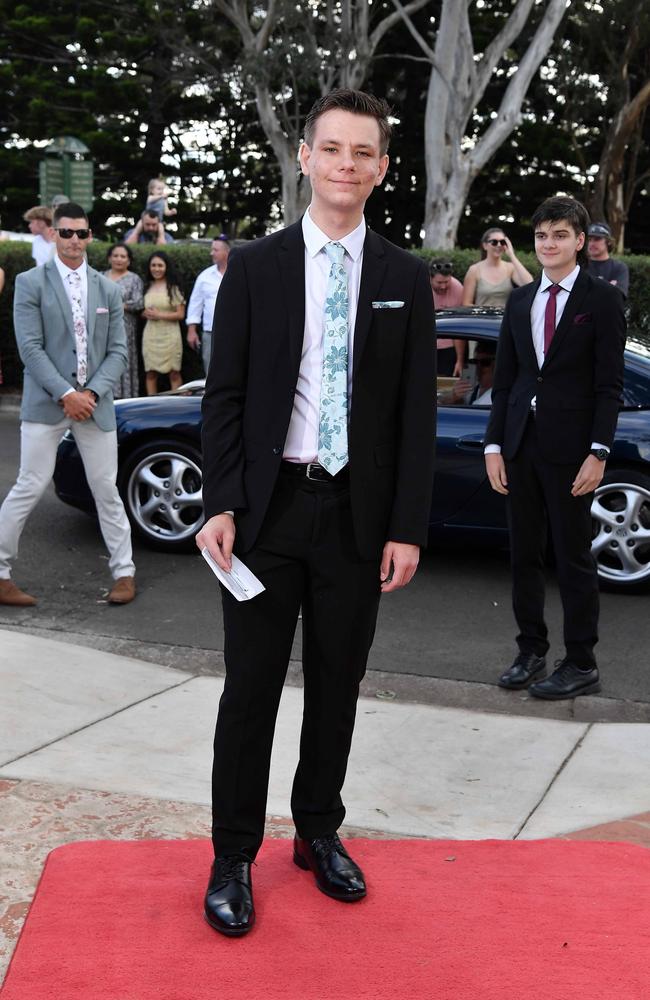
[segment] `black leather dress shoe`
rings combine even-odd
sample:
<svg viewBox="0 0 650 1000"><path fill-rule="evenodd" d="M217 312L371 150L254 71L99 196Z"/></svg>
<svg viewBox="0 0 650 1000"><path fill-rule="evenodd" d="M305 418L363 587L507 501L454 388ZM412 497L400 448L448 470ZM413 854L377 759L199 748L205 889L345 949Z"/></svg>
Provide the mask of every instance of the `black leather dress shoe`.
<svg viewBox="0 0 650 1000"><path fill-rule="evenodd" d="M339 901L355 901L366 896L366 885L362 871L350 857L341 842L337 834L332 834L323 837L307 840L298 837L294 837L294 863L304 870L311 870L314 874L318 888L324 893Z"/></svg>
<svg viewBox="0 0 650 1000"><path fill-rule="evenodd" d="M558 700L572 698L578 696L596 693L601 690L598 668L594 667L588 670L582 670L569 660L563 660L557 662L555 671L547 678L530 686L529 693L535 697L550 700Z"/></svg>
<svg viewBox="0 0 650 1000"><path fill-rule="evenodd" d="M515 690L525 688L535 676L542 674L545 670L546 663L545 658L531 653L520 653L516 658L513 664L498 678L498 685L504 688Z"/></svg>
<svg viewBox="0 0 650 1000"><path fill-rule="evenodd" d="M255 918L252 889L251 872L251 861L244 855L233 855L216 858L213 865L204 903L205 918L211 927L225 935L239 936L248 932L254 924Z"/></svg>

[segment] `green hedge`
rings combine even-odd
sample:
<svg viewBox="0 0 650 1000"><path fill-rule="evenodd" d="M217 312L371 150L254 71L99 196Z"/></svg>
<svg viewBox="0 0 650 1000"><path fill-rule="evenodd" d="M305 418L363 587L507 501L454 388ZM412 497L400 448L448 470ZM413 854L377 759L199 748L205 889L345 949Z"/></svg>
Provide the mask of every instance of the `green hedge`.
<svg viewBox="0 0 650 1000"><path fill-rule="evenodd" d="M5 388L16 389L22 385L22 368L15 342L12 317L14 280L16 274L32 266L31 249L29 242L0 242L0 266L5 270L5 289L0 298L0 351ZM630 271L630 295L627 308L629 338L641 342L650 350L650 256L622 256ZM164 249L174 261L183 291L188 299L197 274L210 264L209 244L169 244ZM415 254L427 260L438 256L453 263L455 274L461 281L470 265L479 258L476 250L455 249L451 251L414 250ZM99 271L106 270L106 257L110 244L94 242L88 248L89 263ZM183 360L183 375L185 379L199 377L202 371L199 357L185 346ZM134 257L134 270L144 278L147 261L154 248L150 245L132 246ZM534 276L539 270L539 265L534 254L521 252L517 256Z"/></svg>
<svg viewBox="0 0 650 1000"><path fill-rule="evenodd" d="M617 257L626 263L630 272L630 287L626 310L628 325L628 341L634 341L642 344L650 352L650 256L628 255ZM413 250L416 255L426 260L437 258L452 262L455 276L462 281L469 266L480 258L476 250L455 249L450 251ZM540 268L536 257L533 253L517 252L518 258L535 278L539 274Z"/></svg>

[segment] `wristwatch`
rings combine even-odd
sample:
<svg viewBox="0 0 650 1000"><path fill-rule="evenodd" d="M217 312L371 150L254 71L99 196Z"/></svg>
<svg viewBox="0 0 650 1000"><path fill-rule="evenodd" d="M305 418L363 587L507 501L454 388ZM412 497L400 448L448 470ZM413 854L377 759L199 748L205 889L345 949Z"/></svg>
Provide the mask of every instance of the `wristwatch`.
<svg viewBox="0 0 650 1000"><path fill-rule="evenodd" d="M590 450L590 454L597 458L600 461L606 461L609 456L608 450L604 448L594 448Z"/></svg>

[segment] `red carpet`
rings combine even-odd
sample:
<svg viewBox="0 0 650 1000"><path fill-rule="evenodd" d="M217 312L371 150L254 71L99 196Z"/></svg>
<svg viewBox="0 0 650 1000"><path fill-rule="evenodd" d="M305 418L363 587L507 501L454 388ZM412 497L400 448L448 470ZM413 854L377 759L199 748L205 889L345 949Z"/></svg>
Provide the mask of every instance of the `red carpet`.
<svg viewBox="0 0 650 1000"><path fill-rule="evenodd" d="M246 938L226 939L212 931L200 916L210 859L207 841L79 843L51 853L2 991L2 1000L325 1000L638 1000L650 998L650 852L634 845L560 841L521 842L353 841L354 855L364 867L371 889L367 899L357 904L338 904L316 891L310 876L292 865L290 841L267 840L254 871L258 923Z"/></svg>

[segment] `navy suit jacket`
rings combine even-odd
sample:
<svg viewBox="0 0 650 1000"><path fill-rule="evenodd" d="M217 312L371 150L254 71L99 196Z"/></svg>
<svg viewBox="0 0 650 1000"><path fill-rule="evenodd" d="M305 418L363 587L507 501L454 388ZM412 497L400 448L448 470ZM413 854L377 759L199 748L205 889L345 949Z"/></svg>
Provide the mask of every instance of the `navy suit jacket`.
<svg viewBox="0 0 650 1000"><path fill-rule="evenodd" d="M554 336L541 368L537 361L531 332L531 306L540 284L539 280L513 290L507 302L499 337L492 397L492 411L485 439L486 444L499 444L506 459L513 458L520 444L529 415L532 397L536 397L536 419L540 452L543 459L555 463L583 462L593 442L612 447L622 393L626 328L622 296L614 287L595 279L582 268L566 303Z"/></svg>

